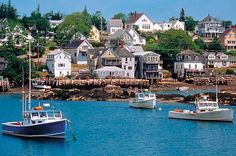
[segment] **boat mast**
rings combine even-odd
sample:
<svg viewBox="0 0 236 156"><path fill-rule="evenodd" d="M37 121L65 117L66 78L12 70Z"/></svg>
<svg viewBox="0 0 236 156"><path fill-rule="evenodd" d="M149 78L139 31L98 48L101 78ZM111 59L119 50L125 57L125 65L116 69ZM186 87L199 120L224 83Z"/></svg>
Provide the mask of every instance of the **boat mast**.
<svg viewBox="0 0 236 156"><path fill-rule="evenodd" d="M29 38L29 52L28 50L29 56L29 94L28 97L29 95L28 100L28 110L31 110L31 41Z"/></svg>
<svg viewBox="0 0 236 156"><path fill-rule="evenodd" d="M24 84L24 68L22 65L22 119L24 119L25 107L25 97Z"/></svg>
<svg viewBox="0 0 236 156"><path fill-rule="evenodd" d="M217 75L217 71L215 69L216 75L215 73L216 81L216 101L218 105L218 84L217 86L218 82Z"/></svg>

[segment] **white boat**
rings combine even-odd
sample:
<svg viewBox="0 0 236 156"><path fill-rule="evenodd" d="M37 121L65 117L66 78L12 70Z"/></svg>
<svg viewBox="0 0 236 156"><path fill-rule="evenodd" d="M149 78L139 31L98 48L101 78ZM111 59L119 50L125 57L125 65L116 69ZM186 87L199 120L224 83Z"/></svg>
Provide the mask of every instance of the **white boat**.
<svg viewBox="0 0 236 156"><path fill-rule="evenodd" d="M47 85L46 86L43 82L35 81L33 82L32 83L33 87L36 89L51 89L51 86Z"/></svg>
<svg viewBox="0 0 236 156"><path fill-rule="evenodd" d="M37 89L51 89L51 86L47 85L43 85L42 83L42 85L38 84L37 85L33 85L34 88Z"/></svg>
<svg viewBox="0 0 236 156"><path fill-rule="evenodd" d="M196 110L192 111L193 110L182 110L178 109L171 111L169 111L169 118L180 119L196 120L215 121L227 121L232 122L233 120L233 109L223 108L219 108L218 102L217 100L215 101L208 100L207 96L203 96L203 98L198 99L195 103Z"/></svg>
<svg viewBox="0 0 236 156"><path fill-rule="evenodd" d="M188 87L183 86L181 87L177 87L176 90L182 91L186 91L190 88Z"/></svg>
<svg viewBox="0 0 236 156"><path fill-rule="evenodd" d="M140 108L155 109L156 107L156 95L153 93L146 91L139 93L135 93L135 99L133 101L129 101L129 106L132 107L136 108Z"/></svg>

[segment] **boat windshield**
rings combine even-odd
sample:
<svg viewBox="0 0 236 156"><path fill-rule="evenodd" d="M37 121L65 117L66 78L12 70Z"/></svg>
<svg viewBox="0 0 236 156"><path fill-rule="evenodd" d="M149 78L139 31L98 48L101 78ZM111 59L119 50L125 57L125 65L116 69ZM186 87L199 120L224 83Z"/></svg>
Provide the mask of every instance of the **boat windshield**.
<svg viewBox="0 0 236 156"><path fill-rule="evenodd" d="M61 118L61 112L60 111L58 112L54 112L55 117L57 118Z"/></svg>
<svg viewBox="0 0 236 156"><path fill-rule="evenodd" d="M39 112L40 116L40 118L46 118L47 117L47 113L45 112Z"/></svg>

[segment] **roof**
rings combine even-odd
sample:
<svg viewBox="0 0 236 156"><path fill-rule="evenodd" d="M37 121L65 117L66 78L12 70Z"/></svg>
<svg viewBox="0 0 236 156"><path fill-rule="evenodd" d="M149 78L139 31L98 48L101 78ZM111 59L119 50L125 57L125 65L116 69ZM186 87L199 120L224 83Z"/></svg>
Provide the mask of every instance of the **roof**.
<svg viewBox="0 0 236 156"><path fill-rule="evenodd" d="M76 49L84 42L88 42L90 44L86 39L75 39L77 40L73 40L69 43L64 46L64 49Z"/></svg>
<svg viewBox="0 0 236 156"><path fill-rule="evenodd" d="M0 21L0 23L2 23L6 21L8 19L6 18L1 18Z"/></svg>
<svg viewBox="0 0 236 156"><path fill-rule="evenodd" d="M121 19L110 19L107 24L112 27L123 27L123 23Z"/></svg>
<svg viewBox="0 0 236 156"><path fill-rule="evenodd" d="M184 50L177 54L182 54L183 55L187 54L192 55L200 55L200 54L194 51L187 49L188 50Z"/></svg>
<svg viewBox="0 0 236 156"><path fill-rule="evenodd" d="M49 23L54 24L60 24L65 20L62 19L60 20L49 20Z"/></svg>
<svg viewBox="0 0 236 156"><path fill-rule="evenodd" d="M125 70L121 68L114 66L107 66L100 68L93 71L121 71L125 72Z"/></svg>
<svg viewBox="0 0 236 156"><path fill-rule="evenodd" d="M126 29L128 33L132 30L132 32L133 30L135 34L136 32L136 34L140 39L144 39L144 37L143 37L132 27L130 28L128 28ZM132 36L132 35L131 34L131 36Z"/></svg>
<svg viewBox="0 0 236 156"><path fill-rule="evenodd" d="M134 23L144 14L142 13L137 13L135 12L134 14L130 16L129 21L128 19L127 23Z"/></svg>
<svg viewBox="0 0 236 156"><path fill-rule="evenodd" d="M128 48L130 52L144 52L143 47L141 46L127 45L126 47Z"/></svg>
<svg viewBox="0 0 236 156"><path fill-rule="evenodd" d="M213 17L208 14L208 16L204 18L204 19L199 22L200 23L220 23L222 22L217 19Z"/></svg>
<svg viewBox="0 0 236 156"><path fill-rule="evenodd" d="M114 52L120 57L134 57L134 56L127 48L123 47L119 47L115 49Z"/></svg>
<svg viewBox="0 0 236 156"><path fill-rule="evenodd" d="M233 29L229 28L225 30L219 37L220 38L224 37Z"/></svg>
<svg viewBox="0 0 236 156"><path fill-rule="evenodd" d="M50 55L54 55L54 56L59 54L62 53L63 53L70 56L71 55L63 50L59 49L55 49L55 50L50 52L50 53L47 54Z"/></svg>
<svg viewBox="0 0 236 156"><path fill-rule="evenodd" d="M136 56L144 56L150 54L159 55L160 57L160 55L154 52L150 51L145 51L143 52L138 52L132 53Z"/></svg>
<svg viewBox="0 0 236 156"><path fill-rule="evenodd" d="M112 39L116 39L120 37L120 35L126 33L132 38L134 38L125 30L118 30L113 34L112 34L110 38Z"/></svg>
<svg viewBox="0 0 236 156"><path fill-rule="evenodd" d="M232 26L229 28L236 29L236 25Z"/></svg>

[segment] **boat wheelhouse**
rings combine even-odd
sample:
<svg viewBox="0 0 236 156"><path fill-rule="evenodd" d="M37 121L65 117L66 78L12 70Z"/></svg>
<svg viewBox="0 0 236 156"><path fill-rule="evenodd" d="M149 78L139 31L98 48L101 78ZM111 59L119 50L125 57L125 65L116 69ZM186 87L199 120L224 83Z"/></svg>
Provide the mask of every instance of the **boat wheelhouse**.
<svg viewBox="0 0 236 156"><path fill-rule="evenodd" d="M156 106L156 96L155 94L150 92L146 90L143 92L139 93L135 93L135 98L134 100L129 102L129 106L131 107L138 108L145 108L154 109Z"/></svg>

